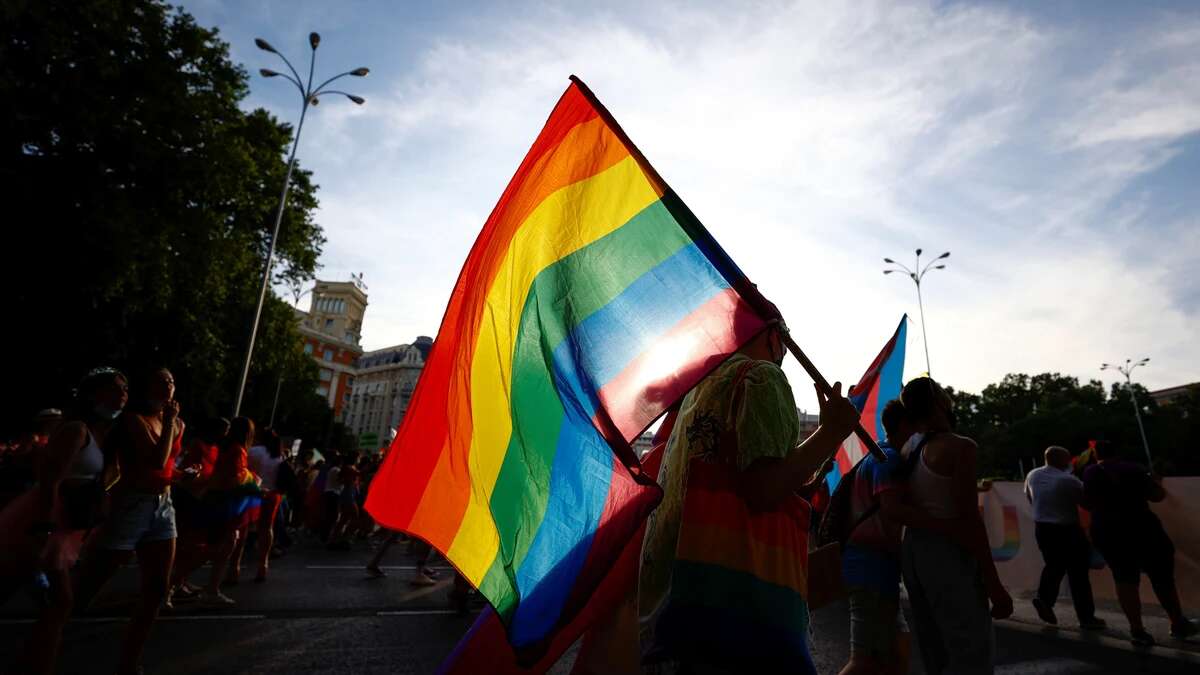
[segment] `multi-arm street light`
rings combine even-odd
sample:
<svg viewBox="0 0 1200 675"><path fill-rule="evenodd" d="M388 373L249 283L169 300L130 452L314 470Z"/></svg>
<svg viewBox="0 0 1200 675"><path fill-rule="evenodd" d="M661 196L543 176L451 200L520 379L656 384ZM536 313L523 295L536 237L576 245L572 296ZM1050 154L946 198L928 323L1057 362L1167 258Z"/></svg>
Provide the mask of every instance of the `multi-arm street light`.
<svg viewBox="0 0 1200 675"><path fill-rule="evenodd" d="M1116 370L1124 375L1128 391L1135 411L1135 415L1148 463L1148 468L1153 472L1153 466L1148 443L1135 394L1131 381L1131 372L1137 367L1145 365L1151 360L1147 357L1135 362L1131 359L1126 359L1124 365L1118 365L1103 363L1100 370Z"/></svg>
<svg viewBox="0 0 1200 675"><path fill-rule="evenodd" d="M317 105L321 96L329 94L344 96L356 104L362 105L366 100L361 97L338 90L326 90L326 86L345 76L365 77L370 69L362 67L339 74L324 81L316 87L312 87L316 51L320 41L320 35L314 32L308 36L311 49L310 68L307 80L302 85L300 76L287 58L263 39L257 37L254 42L258 48L278 55L289 68L291 75L264 68L259 71L263 77L283 77L294 84L302 96L302 108L293 141L269 247L260 292L235 402L233 416L239 416L262 310L270 279L275 249L295 161L295 157L308 107Z"/></svg>
<svg viewBox="0 0 1200 675"><path fill-rule="evenodd" d="M920 257L923 250L919 248L915 250L916 258L914 268L910 269L903 265L889 258L884 258L884 262L896 267L892 269L886 269L882 272L886 275L896 272L903 272L913 281L916 286L922 326L922 333L927 365L927 373L931 375L931 370L929 360L929 354L921 291L921 283L926 273L933 269L944 269L946 264L935 264L940 260L944 260L950 256L950 252L945 252L928 263L923 269L920 264Z"/></svg>

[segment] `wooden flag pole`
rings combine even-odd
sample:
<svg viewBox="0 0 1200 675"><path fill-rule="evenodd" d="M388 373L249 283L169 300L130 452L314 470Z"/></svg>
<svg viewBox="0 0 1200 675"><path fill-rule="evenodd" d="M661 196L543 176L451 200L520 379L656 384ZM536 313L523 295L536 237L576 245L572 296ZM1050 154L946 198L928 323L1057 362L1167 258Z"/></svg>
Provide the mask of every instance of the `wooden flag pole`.
<svg viewBox="0 0 1200 675"><path fill-rule="evenodd" d="M791 353L799 362L825 396L832 398L832 387L803 352L786 329L778 331L783 342ZM886 457L870 434L863 427L859 421L855 429L855 433L870 453L881 461L886 461Z"/></svg>

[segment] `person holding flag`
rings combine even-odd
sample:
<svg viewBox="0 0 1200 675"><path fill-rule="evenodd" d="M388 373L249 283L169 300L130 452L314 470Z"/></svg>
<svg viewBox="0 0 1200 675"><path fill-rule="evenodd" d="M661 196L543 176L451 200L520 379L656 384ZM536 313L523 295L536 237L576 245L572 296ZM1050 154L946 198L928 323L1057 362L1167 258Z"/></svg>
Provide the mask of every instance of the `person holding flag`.
<svg viewBox="0 0 1200 675"><path fill-rule="evenodd" d="M812 662L789 661L785 655L796 655L786 644L770 644L772 631L784 642L796 633L806 633L807 609L800 613L798 625L756 625L752 618L743 622L718 610L704 613L679 596L680 575L704 575L707 582L721 583L723 575L748 574L765 583L763 569L746 560L741 570L719 553L706 561L679 560L688 554L681 542L689 527L696 527L700 519L690 520L687 512L704 508L697 500L728 501L730 496L691 479L696 458L724 455L723 445L736 445L736 494L755 512L779 511L788 497L806 485L815 470L831 456L855 427L859 414L835 383L833 397L818 396L821 407L820 427L805 441L798 444L799 428L792 391L783 372L782 322L774 322L687 394L666 447L658 479L664 490L663 502L649 517L643 547L638 600L644 658L654 673L692 672L702 664L707 672L743 672L752 665L755 672L813 672ZM729 532L727 542L732 546L758 544L748 532ZM746 632L767 631L768 637L752 642L766 648L758 650L745 643ZM690 621L707 622L707 630L696 630ZM748 608L756 598L742 596ZM685 631L693 634L691 640L678 634ZM712 630L713 623L728 630Z"/></svg>
<svg viewBox="0 0 1200 675"><path fill-rule="evenodd" d="M404 421L367 494L366 508L380 525L427 540L489 603L495 618L450 658L445 673L480 652L471 645L493 645L490 673L504 660L520 667L541 661L565 642L558 637L581 626L574 619L597 609L595 594L664 494L632 451L630 443L685 395L699 406L671 441L689 445L678 453L679 462L694 460L690 435L709 432L732 437L734 446L719 444L724 461L705 467L688 466L689 498L701 477L732 502L699 500L697 509L737 520L736 537L767 533L776 538L755 544L767 557L753 560L784 595L760 598L762 607L787 608L787 615L763 614L784 636L790 663L808 663L805 569L809 506L793 494L853 429L870 448L875 444L849 403L826 381L785 332L779 314L666 182L582 81L574 77L485 223L463 267ZM791 351L824 393L825 430L797 448L797 420L791 392L777 365L786 351ZM693 544L720 533L718 528L682 528ZM746 546L700 546L734 555ZM717 561L736 568L747 560ZM737 646L731 633L720 644ZM751 584L744 598L762 589ZM682 578L671 572L673 590ZM736 376L746 386L729 387Z"/></svg>

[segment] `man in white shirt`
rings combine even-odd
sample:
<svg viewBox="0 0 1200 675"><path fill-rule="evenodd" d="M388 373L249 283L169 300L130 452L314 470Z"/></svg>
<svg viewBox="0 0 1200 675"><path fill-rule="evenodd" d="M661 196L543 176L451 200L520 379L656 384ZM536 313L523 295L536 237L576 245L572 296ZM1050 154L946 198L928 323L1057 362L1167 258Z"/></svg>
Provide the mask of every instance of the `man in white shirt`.
<svg viewBox="0 0 1200 675"><path fill-rule="evenodd" d="M1040 618L1050 624L1058 624L1053 609L1064 574L1068 577L1072 599L1081 628L1095 630L1105 628L1105 622L1094 616L1095 607L1089 578L1090 544L1079 522L1079 505L1083 495L1083 483L1070 472L1070 452L1061 446L1050 446L1045 451L1045 465L1030 472L1026 478L1024 490L1027 497L1033 505L1036 540L1045 562L1037 594L1032 602Z"/></svg>

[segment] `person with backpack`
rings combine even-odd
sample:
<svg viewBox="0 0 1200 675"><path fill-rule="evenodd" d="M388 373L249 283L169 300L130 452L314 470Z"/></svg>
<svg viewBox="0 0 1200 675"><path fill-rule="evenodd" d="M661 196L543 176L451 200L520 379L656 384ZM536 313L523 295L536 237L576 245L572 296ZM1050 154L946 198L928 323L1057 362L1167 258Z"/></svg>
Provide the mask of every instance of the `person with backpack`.
<svg viewBox="0 0 1200 675"><path fill-rule="evenodd" d="M911 636L899 604L902 527L922 528L952 538L959 536L960 521L934 519L906 502L907 480L917 453L912 451L904 458L900 451L915 434L902 402L897 399L887 403L882 412L882 422L887 437L878 443L886 456L886 462L868 454L843 477L830 500L830 508L819 533L821 545L836 543L840 546L842 583L850 604L851 626L851 658L840 675L862 675L874 673L906 673L911 653Z"/></svg>
<svg viewBox="0 0 1200 675"><path fill-rule="evenodd" d="M883 461L868 453L842 480L846 486L834 494L848 501L841 539L844 543L841 556L843 581L849 602L850 616L850 659L840 675L859 675L906 672L911 650L911 637L900 606L900 552L902 525L884 514L881 509L881 496L903 490L904 484L900 476L903 463L898 451L913 433L907 421L903 404L897 399L887 403L882 412L882 422L888 437L878 443L888 459Z"/></svg>
<svg viewBox="0 0 1200 675"><path fill-rule="evenodd" d="M909 456L911 468L905 500L931 518L944 523L954 534L912 526L905 531L901 554L903 577L912 607L914 628L927 674L936 675L943 673L994 673L995 647L993 620L1010 616L1014 604L997 573L978 506L976 467L978 447L973 440L953 433L956 421L952 400L932 378L922 377L910 381L902 390L901 398L915 434L906 445L918 443Z"/></svg>
<svg viewBox="0 0 1200 675"><path fill-rule="evenodd" d="M1161 605L1170 618L1170 636L1179 640L1196 635L1200 628L1184 616L1175 581L1174 568L1175 549L1160 520L1149 508L1149 502L1161 502L1168 496L1159 479L1153 476L1141 465L1122 460L1113 445L1099 444L1096 449L1098 462L1085 469L1083 481L1083 505L1092 513L1091 530L1092 541L1105 560L1112 573L1120 605L1129 622L1133 646L1152 647L1156 640L1146 631L1142 620L1139 587L1141 574L1145 572Z"/></svg>

